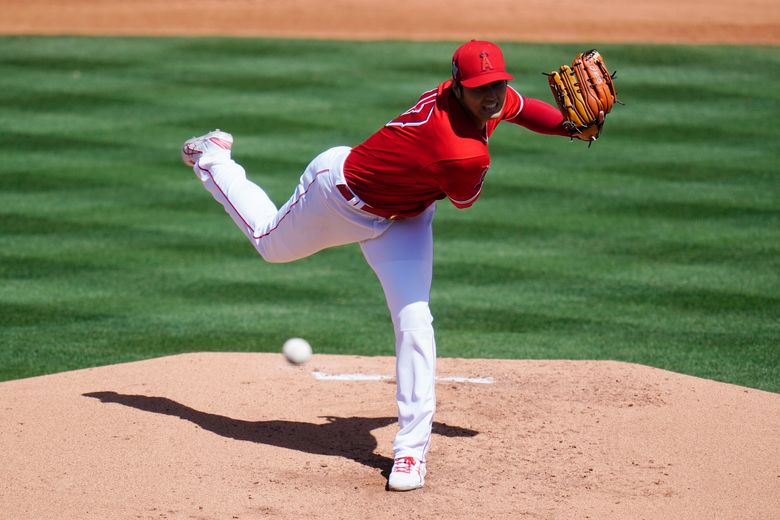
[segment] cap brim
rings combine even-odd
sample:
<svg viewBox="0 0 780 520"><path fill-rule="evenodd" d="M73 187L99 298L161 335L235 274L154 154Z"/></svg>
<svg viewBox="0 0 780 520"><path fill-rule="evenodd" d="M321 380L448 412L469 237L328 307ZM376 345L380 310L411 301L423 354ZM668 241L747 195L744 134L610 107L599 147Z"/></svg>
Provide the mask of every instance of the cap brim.
<svg viewBox="0 0 780 520"><path fill-rule="evenodd" d="M498 81L505 80L509 81L515 79L512 75L506 72L492 72L494 73L483 74L476 77L461 81L461 84L465 87L470 88L474 88Z"/></svg>

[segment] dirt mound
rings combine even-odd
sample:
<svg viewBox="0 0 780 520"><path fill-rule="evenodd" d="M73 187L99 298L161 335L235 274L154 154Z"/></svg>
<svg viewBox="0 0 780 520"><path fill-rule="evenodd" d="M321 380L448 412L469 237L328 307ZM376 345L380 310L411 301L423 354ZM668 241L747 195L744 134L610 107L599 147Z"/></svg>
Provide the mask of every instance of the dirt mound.
<svg viewBox="0 0 780 520"><path fill-rule="evenodd" d="M1 517L23 519L234 518L324 519L381 518L482 518L705 519L775 519L780 503L780 395L712 382L646 367L614 362L528 361L440 359L437 395L439 403L425 489L401 494L384 491L396 426L392 358L317 356L305 367L290 366L280 355L207 353L183 355L0 383L0 404L4 426L0 431Z"/></svg>

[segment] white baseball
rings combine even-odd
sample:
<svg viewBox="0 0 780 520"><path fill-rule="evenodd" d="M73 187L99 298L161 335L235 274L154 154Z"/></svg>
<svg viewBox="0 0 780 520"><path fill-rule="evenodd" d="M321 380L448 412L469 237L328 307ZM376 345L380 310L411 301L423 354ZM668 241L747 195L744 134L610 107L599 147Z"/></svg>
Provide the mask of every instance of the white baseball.
<svg viewBox="0 0 780 520"><path fill-rule="evenodd" d="M312 349L309 343L305 339L299 338L290 338L283 344L282 352L285 357L290 363L298 365L306 363L312 356Z"/></svg>

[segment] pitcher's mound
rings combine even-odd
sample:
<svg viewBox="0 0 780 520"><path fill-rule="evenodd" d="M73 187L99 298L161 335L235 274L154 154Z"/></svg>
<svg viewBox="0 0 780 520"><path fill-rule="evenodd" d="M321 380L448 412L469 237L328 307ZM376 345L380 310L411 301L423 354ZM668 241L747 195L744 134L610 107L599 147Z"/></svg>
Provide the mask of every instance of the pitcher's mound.
<svg viewBox="0 0 780 520"><path fill-rule="evenodd" d="M479 519L775 519L780 509L780 395L698 379L642 366L613 362L528 361L439 359L438 406L425 489L408 493L385 492L395 426L394 359L319 355L302 367L291 366L278 354L203 353L178 356L0 383L0 474L0 517L12 519L299 519L428 518Z"/></svg>

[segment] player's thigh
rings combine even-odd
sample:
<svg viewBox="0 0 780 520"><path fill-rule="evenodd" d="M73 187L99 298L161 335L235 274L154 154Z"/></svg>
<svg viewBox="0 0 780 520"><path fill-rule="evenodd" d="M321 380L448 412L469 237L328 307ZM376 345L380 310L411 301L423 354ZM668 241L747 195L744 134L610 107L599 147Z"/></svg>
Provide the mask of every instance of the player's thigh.
<svg viewBox="0 0 780 520"><path fill-rule="evenodd" d="M374 216L352 209L333 186L334 182L330 158L327 154L323 154L308 166L290 199L279 209L275 217L261 229L257 230L255 238L256 248L268 262L287 262L308 256L326 248L362 241L375 236L383 230Z"/></svg>
<svg viewBox="0 0 780 520"><path fill-rule="evenodd" d="M381 236L360 243L363 254L382 284L391 312L398 313L404 306L417 302L428 302L431 284L433 255L432 221L436 206L432 205L422 214L414 218L394 222Z"/></svg>

